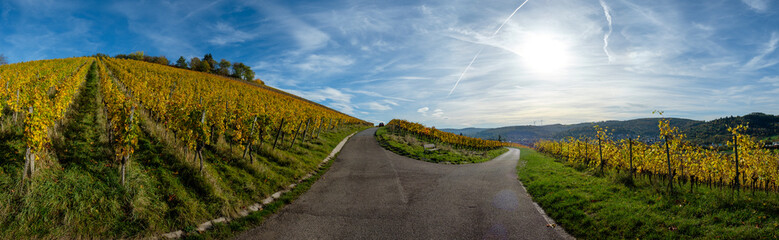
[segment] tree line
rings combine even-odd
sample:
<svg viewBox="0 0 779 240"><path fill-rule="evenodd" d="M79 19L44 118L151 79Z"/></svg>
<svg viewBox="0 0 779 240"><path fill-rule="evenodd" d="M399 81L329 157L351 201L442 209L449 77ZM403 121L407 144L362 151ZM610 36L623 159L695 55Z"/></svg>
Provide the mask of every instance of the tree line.
<svg viewBox="0 0 779 240"><path fill-rule="evenodd" d="M222 59L217 62L210 53L205 54L203 58L193 57L188 61L182 55L176 62L171 62L164 56L150 56L146 55L141 51L130 53L131 54L117 54L114 58L129 59L143 61L176 67L186 69L214 74L241 79L248 81L254 81L255 73L250 67L240 62L232 62ZM108 57L106 54L97 54L98 57ZM263 82L258 79L259 84Z"/></svg>

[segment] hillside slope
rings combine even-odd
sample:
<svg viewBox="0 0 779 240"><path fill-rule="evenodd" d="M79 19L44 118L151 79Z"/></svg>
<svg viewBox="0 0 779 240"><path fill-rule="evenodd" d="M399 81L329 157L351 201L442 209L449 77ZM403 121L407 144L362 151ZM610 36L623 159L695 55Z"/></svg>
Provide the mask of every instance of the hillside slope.
<svg viewBox="0 0 779 240"><path fill-rule="evenodd" d="M370 124L358 119L294 96L217 77L174 68L136 63L130 60L78 58L88 63L82 68L68 67L60 71L49 71L38 61L0 66L0 85L10 86L0 96L0 188L8 190L0 192L0 239L53 238L136 238L153 237L176 230L195 231L197 224L220 217L237 217L246 206L260 201L318 169L318 165L343 138L356 131L367 128ZM58 105L67 111L63 119L45 130L49 141L39 149L35 149L35 167L31 177L23 180L22 175L29 135L25 127L32 115L18 110L26 109L31 102L23 99L47 99L44 95L22 94L19 106L14 100L16 89L26 89L44 83L34 79L43 78L54 85L64 78L72 78L71 69L88 69L70 103ZM57 89L47 91L52 99L59 99ZM158 85L174 79L176 88ZM46 101L37 104L35 109L45 109ZM122 168L126 169L126 182L122 182ZM17 74L17 68L33 74ZM194 161L195 156L202 156L202 162ZM291 111L277 111L285 107ZM66 63L76 60L64 59Z"/></svg>

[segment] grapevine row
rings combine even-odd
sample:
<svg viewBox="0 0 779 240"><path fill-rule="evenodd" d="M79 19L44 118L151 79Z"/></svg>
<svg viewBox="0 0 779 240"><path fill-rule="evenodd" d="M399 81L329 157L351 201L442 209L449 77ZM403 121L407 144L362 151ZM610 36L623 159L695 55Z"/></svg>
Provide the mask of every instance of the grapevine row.
<svg viewBox="0 0 779 240"><path fill-rule="evenodd" d="M13 117L16 122L19 114L24 115L24 138L27 148L25 155L25 165L23 179L35 172L35 156L49 144L48 131L58 122L64 118L65 114L77 92L84 81L89 65L94 59L84 57L64 59L46 60L6 65L0 68L0 83L6 86L0 93L3 108L8 108L14 113Z"/></svg>
<svg viewBox="0 0 779 240"><path fill-rule="evenodd" d="M125 174L130 155L133 153L137 145L139 131L138 126L138 118L134 116L136 106L134 102L130 99L115 85L113 80L109 76L104 64L101 61L98 65L98 70L101 96L104 107L103 108L107 121L109 141L114 150L115 156L121 164L121 181L123 185L125 181Z"/></svg>
<svg viewBox="0 0 779 240"><path fill-rule="evenodd" d="M478 138L474 138L455 134L438 130L434 127L428 128L421 124L410 122L405 120L393 119L387 125L388 129L395 131L399 130L411 133L427 139L427 140L438 141L454 145L463 148L479 149L482 150L493 149L501 147L522 147L521 145L514 143L494 141L492 140L485 140Z"/></svg>
<svg viewBox="0 0 779 240"><path fill-rule="evenodd" d="M629 139L613 140L608 130L597 127L597 138L593 139L582 138L578 139L570 138L564 141L539 141L536 145L537 149L564 158L573 165L596 169L624 170L651 176L660 176L669 180L669 188L673 187L672 182L682 183L691 182L691 186L702 183L721 186L728 185L737 188L744 186L754 189L778 190L779 176L779 153L761 147L762 143L744 133L747 127L742 125L728 128L734 138L726 144L733 149L733 153L723 152L695 145L685 140L686 136L670 126L668 120L661 120L658 125L662 141L653 143L644 143L638 139Z"/></svg>
<svg viewBox="0 0 779 240"><path fill-rule="evenodd" d="M272 137L280 134L289 136L301 132L310 132L315 129L330 128L336 124L368 124L364 121L285 94L220 77L203 73L179 69L138 61L121 59L105 58L106 67L126 89L130 96L138 102L140 107L149 111L152 118L161 123L189 148L198 154L205 144L211 144L217 136L223 135L229 142L242 148L250 141L273 141Z"/></svg>

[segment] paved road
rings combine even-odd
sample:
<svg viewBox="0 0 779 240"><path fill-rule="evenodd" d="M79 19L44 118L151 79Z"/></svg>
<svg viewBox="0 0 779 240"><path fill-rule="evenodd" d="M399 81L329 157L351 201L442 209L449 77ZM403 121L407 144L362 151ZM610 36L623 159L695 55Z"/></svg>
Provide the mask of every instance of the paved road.
<svg viewBox="0 0 779 240"><path fill-rule="evenodd" d="M520 150L514 149L486 163L459 165L449 165L429 163L400 156L382 148L374 138L375 128L355 134L346 144L330 169L309 191L258 227L241 234L237 239L557 239L561 236L546 225L546 221L536 209L517 179L516 168Z"/></svg>

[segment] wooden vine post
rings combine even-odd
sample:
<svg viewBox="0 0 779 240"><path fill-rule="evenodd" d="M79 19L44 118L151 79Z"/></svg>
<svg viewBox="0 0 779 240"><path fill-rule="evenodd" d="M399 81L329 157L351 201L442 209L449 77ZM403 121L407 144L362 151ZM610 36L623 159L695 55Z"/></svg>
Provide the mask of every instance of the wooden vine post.
<svg viewBox="0 0 779 240"><path fill-rule="evenodd" d="M633 167L633 160L632 143L632 139L630 138L628 138L629 152L629 159L630 175L632 179L635 172L635 170Z"/></svg>
<svg viewBox="0 0 779 240"><path fill-rule="evenodd" d="M23 182L27 177L32 178L35 168L34 164L35 162L35 154L32 150L31 146L28 146L26 150L25 157L25 164L23 174ZM31 117L35 109L31 105L29 108L29 113Z"/></svg>
<svg viewBox="0 0 779 240"><path fill-rule="evenodd" d="M201 140L201 143L198 143L197 148L196 156L195 157L199 159L199 170L202 174L203 168L203 162L202 151L206 143L205 144L205 140ZM204 110L202 114L200 123L204 125L205 125L206 115L206 111Z"/></svg>
<svg viewBox="0 0 779 240"><path fill-rule="evenodd" d="M301 121L298 126L297 130L296 130L291 143L289 147L290 149L293 146L296 140L298 135L299 135L300 129L302 127L303 121Z"/></svg>
<svg viewBox="0 0 779 240"><path fill-rule="evenodd" d="M278 139L281 133L282 128L284 124L284 118L282 118L282 119L279 126L276 137L275 138L273 146L273 150L275 150Z"/></svg>
<svg viewBox="0 0 779 240"><path fill-rule="evenodd" d="M121 184L125 186L126 178L126 173L127 165L129 161L129 153L127 153L122 156L121 163ZM131 109L129 121L131 129L134 118L135 105Z"/></svg>
<svg viewBox="0 0 779 240"><path fill-rule="evenodd" d="M599 152L600 166L600 171L602 175L604 172L604 163L602 151L602 140L600 136L598 136L598 148Z"/></svg>
<svg viewBox="0 0 779 240"><path fill-rule="evenodd" d="M15 108L18 108L19 106L20 93L20 89L17 89L16 94L16 99ZM18 116L18 111L14 110L14 114L13 118L14 120L14 124L18 123L17 122Z"/></svg>
<svg viewBox="0 0 779 240"><path fill-rule="evenodd" d="M303 136L302 134L301 142L305 142L309 127L310 121L311 123L311 118L309 118L309 120L308 118L306 122L305 129L303 131ZM294 144L294 141L293 142Z"/></svg>
<svg viewBox="0 0 779 240"><path fill-rule="evenodd" d="M734 143L735 163L735 168L736 170L734 182L735 182L734 186L735 186L737 192L740 191L739 175L739 161L738 142L738 136L736 135L734 135Z"/></svg>
<svg viewBox="0 0 779 240"><path fill-rule="evenodd" d="M244 151L242 158L246 158L247 153L249 153L250 159L250 163L253 163L253 155L251 154L252 148L252 143L255 125L257 120L257 116L255 116L253 121L251 127L249 138L247 141L247 144Z"/></svg>
<svg viewBox="0 0 779 240"><path fill-rule="evenodd" d="M673 175L671 166L670 153L669 146L668 137L669 136L665 135L664 136L666 151L667 161L668 171L669 181L668 186L669 194L673 189L673 184L672 186L673 180Z"/></svg>
<svg viewBox="0 0 779 240"><path fill-rule="evenodd" d="M323 124L324 124L324 118L320 118L320 122L317 133L316 138L319 138Z"/></svg>
<svg viewBox="0 0 779 240"><path fill-rule="evenodd" d="M589 139L587 138L585 138L584 159L586 161L586 165L589 165L588 152L588 145Z"/></svg>

